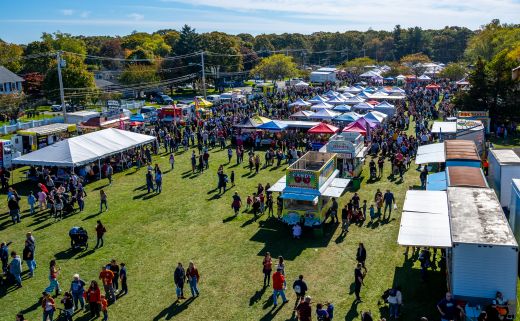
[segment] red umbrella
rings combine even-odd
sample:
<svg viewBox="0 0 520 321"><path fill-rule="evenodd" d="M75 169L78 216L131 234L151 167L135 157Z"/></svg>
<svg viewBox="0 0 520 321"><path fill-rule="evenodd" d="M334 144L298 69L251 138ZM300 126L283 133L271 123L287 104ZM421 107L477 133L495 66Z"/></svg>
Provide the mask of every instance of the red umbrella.
<svg viewBox="0 0 520 321"><path fill-rule="evenodd" d="M143 124L143 122L134 121L130 123L130 126L139 126Z"/></svg>

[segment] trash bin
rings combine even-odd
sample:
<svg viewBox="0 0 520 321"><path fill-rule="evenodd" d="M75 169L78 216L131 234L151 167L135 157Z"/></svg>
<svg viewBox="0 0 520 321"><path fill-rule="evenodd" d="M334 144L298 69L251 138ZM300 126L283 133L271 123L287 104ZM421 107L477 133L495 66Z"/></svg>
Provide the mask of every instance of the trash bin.
<svg viewBox="0 0 520 321"><path fill-rule="evenodd" d="M358 190L360 187L361 183L361 179L359 177L355 177L353 178L352 179L352 189L354 190Z"/></svg>

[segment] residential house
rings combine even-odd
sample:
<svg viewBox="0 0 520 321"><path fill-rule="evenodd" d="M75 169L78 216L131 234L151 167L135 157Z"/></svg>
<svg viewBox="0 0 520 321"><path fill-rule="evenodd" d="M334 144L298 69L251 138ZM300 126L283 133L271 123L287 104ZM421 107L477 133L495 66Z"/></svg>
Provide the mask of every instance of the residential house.
<svg viewBox="0 0 520 321"><path fill-rule="evenodd" d="M0 66L0 94L18 93L22 92L22 83L24 79L2 66Z"/></svg>

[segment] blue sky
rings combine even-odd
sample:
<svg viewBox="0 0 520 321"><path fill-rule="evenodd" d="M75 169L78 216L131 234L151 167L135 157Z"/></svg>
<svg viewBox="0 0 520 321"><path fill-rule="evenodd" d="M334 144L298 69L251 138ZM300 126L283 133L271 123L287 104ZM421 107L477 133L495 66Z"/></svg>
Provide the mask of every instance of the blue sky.
<svg viewBox="0 0 520 321"><path fill-rule="evenodd" d="M0 0L0 38L8 42L25 43L38 39L42 32L53 32L58 30L76 35L126 35L134 30L149 32L166 28L178 29L184 24L189 24L200 32L204 32L217 30L234 34L245 32L253 34L270 33L298 32L307 34L317 31L337 31L377 29L391 30L395 24L399 24L404 27L419 26L425 28L441 28L448 25L465 26L473 30L497 17L503 22L514 23L520 22L520 0L470 0L464 1L442 0L362 0L161 0L66 0L22 0L14 1Z"/></svg>

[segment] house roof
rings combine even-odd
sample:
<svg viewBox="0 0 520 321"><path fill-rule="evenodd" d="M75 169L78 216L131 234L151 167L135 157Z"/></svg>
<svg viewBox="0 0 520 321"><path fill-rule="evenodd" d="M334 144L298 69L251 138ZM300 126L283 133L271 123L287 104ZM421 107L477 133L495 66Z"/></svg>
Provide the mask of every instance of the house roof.
<svg viewBox="0 0 520 321"><path fill-rule="evenodd" d="M12 72L6 68L2 66L0 66L0 83L7 83L22 82L25 80L24 79Z"/></svg>

